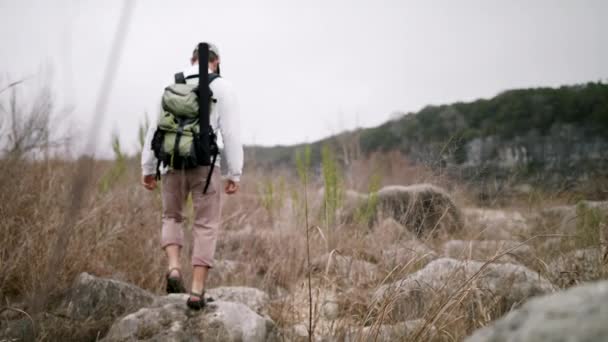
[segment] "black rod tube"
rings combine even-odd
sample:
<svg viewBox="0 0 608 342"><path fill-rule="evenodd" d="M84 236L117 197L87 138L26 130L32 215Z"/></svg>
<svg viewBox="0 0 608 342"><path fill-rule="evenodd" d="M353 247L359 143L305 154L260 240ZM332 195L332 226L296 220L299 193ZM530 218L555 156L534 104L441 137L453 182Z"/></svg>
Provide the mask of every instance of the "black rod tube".
<svg viewBox="0 0 608 342"><path fill-rule="evenodd" d="M211 161L209 153L210 139L210 112L209 114L210 107L209 103L210 97L210 91L208 81L209 77L208 75L209 45L206 43L199 43L198 48L199 80L198 88L199 92L198 96L199 102L199 120L201 145L208 150L203 155L205 159L200 162L201 165L209 165Z"/></svg>

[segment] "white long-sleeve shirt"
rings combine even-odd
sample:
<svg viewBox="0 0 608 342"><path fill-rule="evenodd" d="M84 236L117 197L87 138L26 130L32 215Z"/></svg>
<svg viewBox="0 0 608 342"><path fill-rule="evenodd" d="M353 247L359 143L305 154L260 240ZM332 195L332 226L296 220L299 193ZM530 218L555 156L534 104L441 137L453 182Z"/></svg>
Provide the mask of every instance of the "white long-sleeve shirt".
<svg viewBox="0 0 608 342"><path fill-rule="evenodd" d="M220 165L220 160L225 160L227 173L225 177L231 180L238 182L242 173L243 163L243 149L241 139L239 109L235 93L230 82L221 77L219 77L212 82L210 86L213 96L218 101L212 104L210 114L210 123L213 130L218 137L218 142L221 152L215 165ZM157 160L151 148L152 139L157 128L158 120L161 114L160 105L159 112L147 131L141 161L143 175L149 175L156 174ZM184 73L185 77L198 74L198 64L188 68ZM198 78L187 79L187 84L198 84ZM161 173L165 174L168 168L161 166Z"/></svg>

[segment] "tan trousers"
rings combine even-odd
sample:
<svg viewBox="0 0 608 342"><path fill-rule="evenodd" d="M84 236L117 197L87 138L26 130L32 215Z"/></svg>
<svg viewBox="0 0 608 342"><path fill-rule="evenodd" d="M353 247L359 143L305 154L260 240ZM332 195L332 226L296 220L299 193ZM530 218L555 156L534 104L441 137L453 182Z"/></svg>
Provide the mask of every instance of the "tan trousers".
<svg viewBox="0 0 608 342"><path fill-rule="evenodd" d="M215 168L207 193L203 195L205 183L209 167L198 167L193 169L183 170L171 170L162 177L162 202L163 206L162 221L161 244L163 249L169 245L183 246L184 235L182 225L184 221L183 208L189 193L192 193L193 211L194 216L192 232L193 238L192 265L213 267L214 257L218 232L221 216L221 205L220 201L221 185L219 168Z"/></svg>

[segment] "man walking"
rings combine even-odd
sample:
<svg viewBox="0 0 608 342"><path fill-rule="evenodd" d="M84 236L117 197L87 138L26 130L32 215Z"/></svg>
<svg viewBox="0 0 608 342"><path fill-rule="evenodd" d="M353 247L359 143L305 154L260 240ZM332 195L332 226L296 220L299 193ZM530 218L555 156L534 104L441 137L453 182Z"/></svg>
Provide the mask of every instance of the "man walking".
<svg viewBox="0 0 608 342"><path fill-rule="evenodd" d="M194 217L192 230L193 238L193 247L191 262L193 267L191 291L187 303L188 307L198 310L205 306L204 291L208 270L213 267L216 242L221 219L221 211L220 194L222 190L227 194L235 194L238 190L243 164L243 151L240 136L240 124L236 98L230 83L223 78L219 77L220 55L216 46L209 44L209 61L199 61L198 45L192 54L190 67L182 73L176 75L176 83L184 83L195 86L199 80L199 62L207 62L211 81L209 86L212 94L210 110L210 123L212 131L220 134L223 141L222 155L226 161L227 171L223 188L220 183L219 166L205 184L211 167L199 166L191 168L172 168L171 165L161 167L152 149L153 140L159 124L155 122L148 130L142 155L143 186L150 191L157 187L156 179L157 171L162 175L162 221L161 244L168 258L167 293L181 293L185 292L179 258L184 239L182 227L183 222L182 209L189 193L192 197ZM166 113L166 107L164 103L160 113ZM175 151L178 151L179 139L177 140ZM217 144L222 146L222 140Z"/></svg>

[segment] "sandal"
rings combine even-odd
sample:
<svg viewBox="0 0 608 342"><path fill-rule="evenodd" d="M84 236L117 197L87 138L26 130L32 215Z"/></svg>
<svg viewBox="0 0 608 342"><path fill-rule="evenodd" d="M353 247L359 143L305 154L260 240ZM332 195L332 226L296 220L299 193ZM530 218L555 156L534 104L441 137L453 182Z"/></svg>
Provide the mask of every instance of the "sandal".
<svg viewBox="0 0 608 342"><path fill-rule="evenodd" d="M201 293L191 292L189 297L187 301L187 305L190 309L198 311L204 308L208 302L212 302L215 301L211 298L205 299L205 290ZM193 300L192 297L198 297L198 300Z"/></svg>
<svg viewBox="0 0 608 342"><path fill-rule="evenodd" d="M175 293L186 293L186 290L182 280L181 271L179 268L172 268L167 272L166 279L166 291L168 294ZM172 277L171 274L173 271L177 271L179 275L176 277Z"/></svg>

